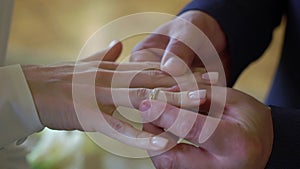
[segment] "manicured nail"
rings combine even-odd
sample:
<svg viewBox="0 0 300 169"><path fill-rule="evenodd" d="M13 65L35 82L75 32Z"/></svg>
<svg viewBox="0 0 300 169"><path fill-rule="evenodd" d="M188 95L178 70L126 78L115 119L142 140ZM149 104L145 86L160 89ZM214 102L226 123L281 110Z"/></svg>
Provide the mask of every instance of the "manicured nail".
<svg viewBox="0 0 300 169"><path fill-rule="evenodd" d="M172 75L176 76L184 74L187 70L187 66L183 61L179 59L175 56L169 56L169 57L165 63L163 63L162 67L160 68L164 71Z"/></svg>
<svg viewBox="0 0 300 169"><path fill-rule="evenodd" d="M189 92L188 95L189 98L193 100L198 100L202 99L206 97L206 90L199 90L197 91Z"/></svg>
<svg viewBox="0 0 300 169"><path fill-rule="evenodd" d="M113 40L111 43L110 41L109 48L111 48L116 45L119 41L117 40Z"/></svg>
<svg viewBox="0 0 300 169"><path fill-rule="evenodd" d="M150 109L151 108L151 104L150 101L144 101L144 103L143 101L139 107L139 110L142 112L144 112Z"/></svg>
<svg viewBox="0 0 300 169"><path fill-rule="evenodd" d="M162 149L166 147L168 142L168 140L164 138L156 136L151 139L151 144L159 148L160 149Z"/></svg>
<svg viewBox="0 0 300 169"><path fill-rule="evenodd" d="M217 82L219 77L219 73L217 72L209 72L202 74L202 78L208 80L212 81L213 82Z"/></svg>

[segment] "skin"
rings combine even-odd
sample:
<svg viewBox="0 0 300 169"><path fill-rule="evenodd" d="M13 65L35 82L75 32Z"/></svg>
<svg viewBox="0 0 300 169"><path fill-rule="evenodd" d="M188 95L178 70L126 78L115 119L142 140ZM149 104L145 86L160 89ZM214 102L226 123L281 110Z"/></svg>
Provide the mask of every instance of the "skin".
<svg viewBox="0 0 300 169"><path fill-rule="evenodd" d="M264 105L252 97L234 89L224 88L227 92L227 99L221 122L211 138L197 147L187 144L178 144L169 151L158 156L153 156L152 159L156 168L189 168L187 169L198 168L264 168L272 149L273 135L271 116L270 110ZM178 76L183 74L189 69L184 69L179 64L184 64L191 69L203 65L196 54L186 45L179 41L170 37L178 37L178 34L188 42L193 35L191 30L178 22L178 19L173 19L157 28L154 33L147 37L134 48L131 61L153 61L161 63L160 69L172 75ZM198 114L182 109L180 110L187 114L183 116L187 119L180 122L184 124L174 124L174 121L180 109L171 105L153 101L146 101L141 105L140 110L144 111L144 115L145 121L152 122L144 125L144 130L157 134L169 128L172 123L175 127L168 132L171 133L171 138L178 137L183 137L192 142L198 144L197 139L203 125L203 120L207 117L202 114ZM179 16L181 18L193 24L205 34L217 51L222 62L226 76L219 79L226 78L227 82L230 81L230 55L225 34L217 22L212 17L201 11L188 11ZM204 38L193 42L191 45L196 46L202 55L210 57L206 47L207 41L203 41ZM186 126L192 119L196 119L194 126L186 137L182 135L182 128L179 126ZM214 61L212 60L210 65L206 65L209 69L214 69ZM204 104L201 111L205 113L209 105ZM151 108L147 112L144 105L150 105L151 102ZM150 117L152 112L157 118ZM159 110L160 114L155 114L155 110ZM169 62L169 58L176 58ZM166 107L162 113L162 106ZM153 50L155 47L162 50ZM148 152L151 154L158 154L153 152ZM163 33L168 36L159 35ZM216 100L209 100L215 103ZM141 53L136 56L135 53Z"/></svg>
<svg viewBox="0 0 300 169"><path fill-rule="evenodd" d="M168 75L158 70L160 64L151 62L143 63L128 63L120 64L113 62L120 55L122 48L122 43L116 43L113 47L98 53L77 63L65 63L54 65L45 66L37 65L23 65L22 68L30 89L42 124L46 127L57 130L77 130L93 132L100 132L127 144L137 147L150 150L156 150L164 148L168 141L151 133L140 131L130 125L112 117L112 113L117 106L124 106L137 108L142 100L148 99L151 88L164 86L167 87L175 84L175 80ZM161 91L158 100L166 100L171 104L179 106L183 104L174 99L187 92L173 92ZM86 90L96 89L92 92L96 94L96 107L89 102L84 102L91 97ZM79 103L75 105L74 94L71 90L81 90ZM86 82L88 77L92 77L96 75L95 83L91 84ZM202 77L198 74L192 74L188 77L196 75L197 82L201 81L206 82L199 77ZM195 106L204 101L197 100L192 102L187 102ZM128 80L132 77L134 77L131 82L128 87ZM74 81L75 76L83 80ZM187 77L182 76L180 79L186 81ZM112 82L112 77L116 77L116 81ZM116 94L117 97L113 98L112 93ZM78 71L74 72L75 64ZM136 138L145 138L140 141ZM155 83L151 83L154 79ZM100 62L101 59L105 60Z"/></svg>
<svg viewBox="0 0 300 169"><path fill-rule="evenodd" d="M132 52L130 60L134 62L152 61L161 63L161 70L165 71L172 75L177 76L184 74L188 70L183 68L187 66L190 68L197 67L203 67L203 64L199 58L186 44L171 37L177 37L179 36L184 38L186 42L190 42L190 39L193 39L193 35L191 35L192 29L190 26L185 26L181 19L193 24L204 33L202 38L192 42L200 50L202 55L209 57L209 55L205 49L209 48L207 39L210 41L218 53L223 64L227 80L230 78L230 58L226 40L226 36L217 22L212 17L201 11L188 11L176 18L162 25L158 28L149 36L136 45ZM169 58L178 58L174 61L167 64ZM213 71L214 62L212 61L209 66ZM155 49L162 49L160 50L153 50ZM180 63L177 62L179 58ZM224 76L219 78L225 78Z"/></svg>
<svg viewBox="0 0 300 169"><path fill-rule="evenodd" d="M219 87L214 87L218 90L226 90L227 94L226 102L221 120L213 134L204 142L200 141L200 133L208 129L203 127L204 123L208 116L204 113L208 113L210 103L214 102L215 105L219 103L218 99L212 100L209 93L207 97L207 102L200 107L200 114L187 110L179 108L169 104L156 101L146 100L139 106L144 120L152 123L144 123L144 130L152 133L159 134L166 130L169 138L173 138L173 143L181 137L194 144L179 143L181 144L174 144L170 150L166 152L161 152L149 151L149 155L160 154L151 157L156 168L161 169L180 169L184 168L193 169L207 169L211 168L238 169L250 169L254 168L263 169L265 166L271 153L273 141L273 133L271 113L269 108L252 97L235 89ZM190 130L187 131L183 126L191 126ZM178 119L179 111L184 119ZM210 94L210 89L206 87L202 87L207 89ZM192 126L190 124L191 121L195 121Z"/></svg>

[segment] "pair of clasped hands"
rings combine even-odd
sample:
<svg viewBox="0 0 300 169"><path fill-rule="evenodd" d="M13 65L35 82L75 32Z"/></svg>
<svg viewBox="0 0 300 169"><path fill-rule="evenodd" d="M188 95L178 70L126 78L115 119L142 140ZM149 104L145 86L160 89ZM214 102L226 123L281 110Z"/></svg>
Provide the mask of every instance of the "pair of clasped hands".
<svg viewBox="0 0 300 169"><path fill-rule="evenodd" d="M205 169L212 168L264 168L271 152L273 140L273 130L270 110L266 106L250 96L234 89L218 86L218 74L214 72L197 71L194 67L202 67L201 63L190 49L179 41L159 34L152 34L137 45L134 50L129 63L118 63L114 62L120 54L123 46L120 42L112 44L108 49L75 63L78 70L74 72L75 64L73 63L50 66L27 65L22 67L33 96L41 122L46 127L57 130L78 130L92 132L100 132L129 145L148 150L152 160L156 168L189 168ZM205 14L198 11L184 13L181 17L193 23L207 35L219 54L226 70L226 46L225 37L220 29L215 21ZM143 131L138 130L128 124L113 117L112 113L117 106L131 106L140 110L143 121ZM72 93L75 85L82 89L81 97L84 101L88 94L85 90L94 89L99 111L94 112L89 103L74 105ZM212 112L221 115L220 117L209 116L210 105L223 105L217 97L211 97L212 89L225 93L225 104L223 108L217 110L222 112ZM175 19L159 27L156 32L162 31L172 34L175 28L182 28L175 31L181 31L181 35L188 35L191 31L185 30ZM217 120L218 124L211 136L204 140L200 138L201 133L206 133L209 127L203 128L207 118L212 119L208 123ZM83 78L92 74L96 74L94 84L85 83L84 79L78 84L73 81L74 76ZM164 53L151 52L150 48L164 49ZM176 143L181 137L190 142ZM132 80L128 87L128 79ZM182 69L189 66L190 70ZM182 67L182 62L188 66ZM147 51L143 55L142 51ZM192 83L191 79L195 79Z"/></svg>

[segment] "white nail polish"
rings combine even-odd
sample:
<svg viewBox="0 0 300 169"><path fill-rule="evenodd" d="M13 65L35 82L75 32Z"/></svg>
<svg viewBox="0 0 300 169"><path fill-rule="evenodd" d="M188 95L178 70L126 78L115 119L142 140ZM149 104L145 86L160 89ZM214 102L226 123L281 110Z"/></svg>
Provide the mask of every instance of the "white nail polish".
<svg viewBox="0 0 300 169"><path fill-rule="evenodd" d="M197 91L189 92L188 95L189 98L193 100L198 100L202 99L206 97L206 90L199 90Z"/></svg>
<svg viewBox="0 0 300 169"><path fill-rule="evenodd" d="M151 140L151 144L161 149L165 148L168 142L168 140L164 138L155 136L155 138L154 136Z"/></svg>
<svg viewBox="0 0 300 169"><path fill-rule="evenodd" d="M219 77L219 73L217 72L209 72L202 74L202 78L208 80L212 81L213 82L217 82Z"/></svg>
<svg viewBox="0 0 300 169"><path fill-rule="evenodd" d="M110 48L111 48L119 42L118 40L112 40L114 41L110 42L109 47Z"/></svg>

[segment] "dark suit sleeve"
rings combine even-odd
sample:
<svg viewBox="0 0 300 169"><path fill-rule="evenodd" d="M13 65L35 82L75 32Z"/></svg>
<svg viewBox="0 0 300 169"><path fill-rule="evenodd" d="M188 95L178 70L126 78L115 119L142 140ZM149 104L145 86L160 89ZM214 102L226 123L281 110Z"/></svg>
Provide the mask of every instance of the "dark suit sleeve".
<svg viewBox="0 0 300 169"><path fill-rule="evenodd" d="M269 44L272 37L273 29L280 23L284 7L282 0L194 0L183 9L181 13L191 10L200 10L210 15L217 20L221 27L227 35L229 51L230 51L230 69L231 67L230 74L231 78L228 86L232 86L245 67L251 62L258 58L262 54Z"/></svg>
<svg viewBox="0 0 300 169"><path fill-rule="evenodd" d="M272 153L266 168L269 169L300 169L300 109L295 109L283 108L272 106L271 105L274 130L274 140Z"/></svg>

